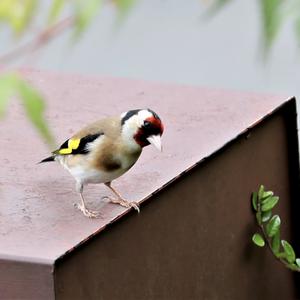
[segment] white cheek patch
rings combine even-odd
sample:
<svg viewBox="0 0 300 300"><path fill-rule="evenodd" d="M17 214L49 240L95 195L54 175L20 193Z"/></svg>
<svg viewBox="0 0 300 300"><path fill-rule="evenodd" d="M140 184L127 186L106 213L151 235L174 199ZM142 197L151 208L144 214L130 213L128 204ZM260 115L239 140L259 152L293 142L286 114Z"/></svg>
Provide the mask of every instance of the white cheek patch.
<svg viewBox="0 0 300 300"><path fill-rule="evenodd" d="M147 110L142 110L138 113L137 117L138 115L138 121L140 122L139 127L141 127L146 119L153 116L152 113Z"/></svg>
<svg viewBox="0 0 300 300"><path fill-rule="evenodd" d="M138 132L139 128L141 128L142 127L144 122L147 118L152 117L152 113L147 110L143 109L145 110L141 110L135 115L134 115L127 120L124 124L122 128L122 134L123 140L128 146L134 150L140 149L140 145L138 145L134 139L135 134ZM126 115L126 113L122 113L121 117Z"/></svg>

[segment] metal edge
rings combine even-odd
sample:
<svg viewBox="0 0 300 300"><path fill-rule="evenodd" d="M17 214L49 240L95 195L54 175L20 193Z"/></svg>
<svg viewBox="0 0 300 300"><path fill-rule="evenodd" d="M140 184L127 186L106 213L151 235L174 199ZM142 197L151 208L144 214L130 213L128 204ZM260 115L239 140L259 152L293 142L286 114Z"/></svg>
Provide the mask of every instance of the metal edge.
<svg viewBox="0 0 300 300"><path fill-rule="evenodd" d="M11 261L17 262L24 263L36 264L53 266L55 261L56 260L40 258L27 256L12 255L2 254L0 252L0 260Z"/></svg>

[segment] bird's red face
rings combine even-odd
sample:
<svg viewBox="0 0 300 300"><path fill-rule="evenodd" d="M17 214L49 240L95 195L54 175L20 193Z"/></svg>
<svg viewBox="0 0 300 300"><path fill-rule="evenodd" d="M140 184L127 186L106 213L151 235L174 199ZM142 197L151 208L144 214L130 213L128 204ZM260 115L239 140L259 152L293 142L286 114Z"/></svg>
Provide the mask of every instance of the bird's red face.
<svg viewBox="0 0 300 300"><path fill-rule="evenodd" d="M144 147L150 144L151 144L161 151L162 150L161 141L161 135L163 134L164 128L163 123L155 112L148 110L151 112L151 116L147 117L144 121L142 125L138 130L134 136L135 141L142 147Z"/></svg>

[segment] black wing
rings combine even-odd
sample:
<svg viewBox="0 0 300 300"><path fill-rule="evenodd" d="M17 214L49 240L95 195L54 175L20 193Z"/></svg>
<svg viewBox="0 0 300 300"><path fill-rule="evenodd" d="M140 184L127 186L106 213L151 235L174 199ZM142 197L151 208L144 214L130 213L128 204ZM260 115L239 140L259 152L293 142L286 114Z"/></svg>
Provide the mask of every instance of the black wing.
<svg viewBox="0 0 300 300"><path fill-rule="evenodd" d="M89 151L87 145L92 142L96 140L99 137L105 133L95 133L97 134L92 134L85 136L80 139L72 139L72 138L67 140L61 145L59 149L53 152L53 154L65 155L72 154L85 154L89 153ZM72 147L72 142L77 141L76 146L77 147Z"/></svg>

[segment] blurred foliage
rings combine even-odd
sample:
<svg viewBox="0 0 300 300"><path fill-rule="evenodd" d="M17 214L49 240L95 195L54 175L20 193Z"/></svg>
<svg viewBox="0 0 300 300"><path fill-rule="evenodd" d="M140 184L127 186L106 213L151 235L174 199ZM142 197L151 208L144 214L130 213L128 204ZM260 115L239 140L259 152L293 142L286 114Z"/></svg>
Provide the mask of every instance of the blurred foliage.
<svg viewBox="0 0 300 300"><path fill-rule="evenodd" d="M45 103L40 93L35 89L27 82L18 75L12 73L0 76L0 118L4 117L6 110L8 104L11 97L17 96L17 97L21 102L28 118L35 126L38 130L40 134L44 137L46 141L50 146L54 146L54 140L52 135L45 121L44 115L45 109Z"/></svg>
<svg viewBox="0 0 300 300"><path fill-rule="evenodd" d="M70 28L73 32L76 39L85 30L104 4L110 4L115 6L119 16L123 16L134 4L136 0L52 0L49 4L44 27L40 30L45 34L42 36L47 38L47 33L50 34L52 28L58 25L67 18L61 16L67 12L72 12L67 17L74 22L70 22ZM26 114L28 118L48 144L53 146L54 140L51 132L44 117L45 101L40 93L25 80L20 77L20 75L2 70L0 80L0 118L4 117L9 103L13 96L17 96L22 102ZM30 30L30 25L32 24L39 13L45 14L41 10L41 2L37 0L0 0L0 29L5 26L10 28L13 35L19 38Z"/></svg>
<svg viewBox="0 0 300 300"><path fill-rule="evenodd" d="M61 16L64 10L68 9L72 11L72 15L75 19L74 26L75 31L83 31L89 24L96 15L101 7L103 5L111 4L115 6L119 14L124 14L132 7L137 0L53 0L50 4L47 16L47 21L48 25L55 23ZM34 19L40 12L40 0L0 0L0 22L6 24L12 29L14 33L18 35L24 32L29 26Z"/></svg>
<svg viewBox="0 0 300 300"><path fill-rule="evenodd" d="M77 39L90 23L97 14L103 5L111 5L115 7L120 19L127 13L137 0L54 0L50 1L28 0L0 0L0 29L5 26L10 28L15 37L20 38L31 29L31 25L39 14L46 14L45 21L41 32L45 33L42 38L46 38L57 31L49 31L60 24L65 18L66 13L69 13L68 18L73 21L67 24L73 32L73 36ZM288 0L284 2L279 0L260 0L260 5L262 29L265 53L267 53L276 39L283 25L288 20L292 20L295 25L296 36L300 44L300 0ZM50 131L42 117L43 105L43 99L34 89L29 87L28 83L25 85L20 84L21 79L16 80L15 74L1 77L0 88L0 117L3 116L12 94L19 94L23 100L25 110L30 119L45 139L50 142ZM233 0L213 0L210 12L214 14ZM48 11L41 7L41 2L46 3ZM16 55L21 55L19 50ZM12 91L16 89L14 93Z"/></svg>
<svg viewBox="0 0 300 300"><path fill-rule="evenodd" d="M29 24L32 19L37 6L37 0L0 0L0 21L8 24L13 30L17 35L23 32Z"/></svg>
<svg viewBox="0 0 300 300"><path fill-rule="evenodd" d="M295 252L291 244L285 240L281 240L281 231L280 233L281 221L279 215L272 215L272 210L275 208L279 201L279 197L274 195L272 191L265 191L263 184L259 188L258 192L254 192L252 195L252 206L255 212L256 220L261 232L260 233L256 233L252 236L252 240L255 245L259 247L263 247L267 245L269 249L275 257L289 269L293 271L300 272L300 258L296 258Z"/></svg>
<svg viewBox="0 0 300 300"><path fill-rule="evenodd" d="M289 0L285 1L277 0L261 0L257 3L259 3L262 30L262 37L264 49L264 53L267 55L272 47L282 28L287 22L293 22L294 24L296 41L297 40L300 45L300 0ZM210 10L211 14L216 14L222 8L234 0L214 0Z"/></svg>

